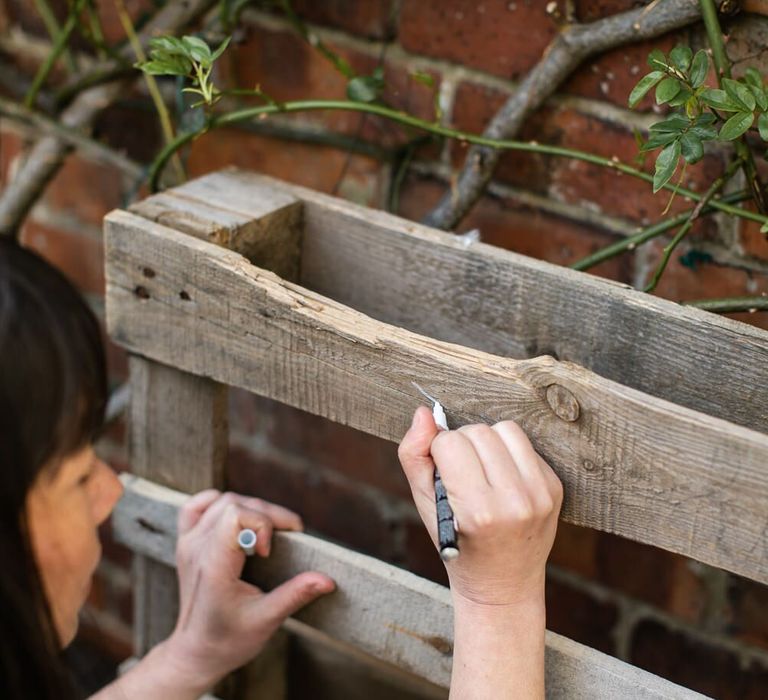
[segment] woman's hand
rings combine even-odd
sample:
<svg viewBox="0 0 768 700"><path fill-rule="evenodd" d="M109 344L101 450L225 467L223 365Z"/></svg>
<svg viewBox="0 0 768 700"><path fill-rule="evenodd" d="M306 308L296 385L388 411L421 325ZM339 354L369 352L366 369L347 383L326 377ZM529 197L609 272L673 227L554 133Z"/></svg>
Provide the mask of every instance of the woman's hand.
<svg viewBox="0 0 768 700"><path fill-rule="evenodd" d="M265 557L269 555L273 529L302 530L303 526L298 515L283 507L253 498L210 490L193 495L180 511L176 554L180 589L180 614L174 633L163 643L165 660L180 677L191 681L202 690L208 689L228 672L242 665L259 653L267 641L286 618L318 597L334 590L335 584L329 577L317 572L304 572L266 594L240 579L246 556L236 542L240 528L250 528L257 533L256 555Z"/></svg>
<svg viewBox="0 0 768 700"><path fill-rule="evenodd" d="M460 556L446 565L453 593L471 603L496 606L514 604L543 594L545 563L552 546L563 494L561 483L553 471L535 451L522 429L512 421L501 422L491 427L483 424L470 425L451 431L439 431L428 409L422 407L416 411L413 424L399 446L399 457L411 487L416 506L435 544L437 540L433 470L437 465L458 524Z"/></svg>

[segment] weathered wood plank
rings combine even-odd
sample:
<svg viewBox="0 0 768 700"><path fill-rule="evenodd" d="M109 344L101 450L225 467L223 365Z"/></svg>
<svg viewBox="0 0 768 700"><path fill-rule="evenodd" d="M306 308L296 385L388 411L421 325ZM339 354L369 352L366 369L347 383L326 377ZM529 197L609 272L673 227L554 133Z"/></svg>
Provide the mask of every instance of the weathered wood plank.
<svg viewBox="0 0 768 700"><path fill-rule="evenodd" d="M247 569L247 578L267 590L304 570L320 570L333 577L337 584L336 592L317 601L298 613L295 618L331 636L443 687L449 685L452 655L452 608L448 589L378 560L302 533L276 532L270 558L251 561ZM702 696L549 631L546 638L546 672L547 698L559 700L593 700L621 698L628 700L672 698L693 700ZM136 551L172 565L175 546L177 512L187 495L129 475L123 475L127 492L114 513L114 529L116 538ZM151 529L142 526L141 522L151 524Z"/></svg>
<svg viewBox="0 0 768 700"><path fill-rule="evenodd" d="M546 354L584 366L602 376L672 402L764 432L768 431L768 332L714 314L675 304L612 282L480 243L465 247L456 237L394 216L253 173L229 170L191 181L172 191L188 198L234 209L280 188L304 202L304 232L300 284L370 316L434 338L520 359Z"/></svg>
<svg viewBox="0 0 768 700"><path fill-rule="evenodd" d="M240 253L254 264L273 271L285 279L296 281L299 273L303 207L299 200L284 190L261 187L258 196L228 206L228 202L202 202L173 190L153 195L131 206L129 210L141 216Z"/></svg>
<svg viewBox="0 0 768 700"><path fill-rule="evenodd" d="M224 461L227 445L226 387L203 377L196 376L134 355L129 360L131 387L130 428L130 455L134 473L173 488L194 492L205 488L222 486ZM175 571L156 561L137 558L134 571L135 580L134 593L136 612L134 627L136 653L142 655L172 632L178 615L178 588Z"/></svg>
<svg viewBox="0 0 768 700"><path fill-rule="evenodd" d="M390 440L400 440L420 399L409 383L414 379L445 403L451 425L516 419L565 483L564 519L674 551L764 582L768 580L768 468L768 437L621 386L573 364L546 357L519 362L424 337L376 321L250 265L241 256L123 212L112 212L107 221L108 326L114 339L128 349L218 381L241 387ZM162 272L149 281L142 278L141 269L151 259Z"/></svg>

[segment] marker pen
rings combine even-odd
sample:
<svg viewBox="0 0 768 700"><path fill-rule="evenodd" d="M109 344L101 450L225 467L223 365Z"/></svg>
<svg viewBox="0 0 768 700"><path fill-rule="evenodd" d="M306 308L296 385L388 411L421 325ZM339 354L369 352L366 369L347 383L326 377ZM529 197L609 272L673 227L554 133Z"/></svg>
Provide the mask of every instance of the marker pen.
<svg viewBox="0 0 768 700"><path fill-rule="evenodd" d="M439 472L435 467L434 476L435 500L436 504L438 541L441 559L446 562L456 559L459 555L457 528L456 520L448 499L447 493L441 479ZM425 392L418 384L412 382L419 392L434 404L432 412L436 425L444 430L448 430L447 419L443 408L439 401Z"/></svg>
<svg viewBox="0 0 768 700"><path fill-rule="evenodd" d="M255 546L257 542L257 535L251 528L247 528L240 530L237 540L238 544L246 555L249 556L255 554Z"/></svg>

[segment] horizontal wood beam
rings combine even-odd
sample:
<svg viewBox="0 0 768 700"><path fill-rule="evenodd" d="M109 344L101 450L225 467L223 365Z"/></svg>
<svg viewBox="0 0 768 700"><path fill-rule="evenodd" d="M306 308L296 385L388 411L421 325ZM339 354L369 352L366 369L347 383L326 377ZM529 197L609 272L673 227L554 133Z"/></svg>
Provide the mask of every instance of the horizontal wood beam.
<svg viewBox="0 0 768 700"><path fill-rule="evenodd" d="M448 589L378 560L302 533L276 532L270 558L248 560L245 578L267 590L302 571L319 570L334 578L338 590L301 610L295 618L332 637L444 687L449 685L452 656L452 608ZM548 631L546 638L546 670L547 698L560 700L597 700L610 698L691 700L704 697L590 648ZM174 566L177 512L187 495L124 473L125 494L113 515L113 527L116 538L137 552Z"/></svg>
<svg viewBox="0 0 768 700"><path fill-rule="evenodd" d="M209 203L212 221L223 211L271 201L275 192L292 195L303 203L304 228L300 284L379 320L438 339L517 359L549 354L580 365L617 382L701 412L768 433L768 332L712 313L670 302L611 281L479 243L466 246L453 235L304 188L252 173L228 170L194 180L170 191L188 200Z"/></svg>
<svg viewBox="0 0 768 700"><path fill-rule="evenodd" d="M119 210L107 217L107 319L111 337L129 350L175 367L243 388L392 441L400 441L421 399L410 384L413 379L445 404L450 426L515 419L564 481L566 496L562 518L574 523L610 532L664 548L763 582L768 582L768 512L768 436L669 403L607 380L574 364L547 357L518 361L439 341L384 324L249 264L242 256ZM141 272L150 263L157 272L151 279Z"/></svg>

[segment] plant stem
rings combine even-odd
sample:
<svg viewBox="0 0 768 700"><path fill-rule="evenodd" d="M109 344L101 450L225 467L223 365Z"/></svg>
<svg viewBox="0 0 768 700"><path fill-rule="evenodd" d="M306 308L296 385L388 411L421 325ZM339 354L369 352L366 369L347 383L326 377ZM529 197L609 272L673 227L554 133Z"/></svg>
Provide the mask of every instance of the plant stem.
<svg viewBox="0 0 768 700"><path fill-rule="evenodd" d="M175 136L171 118L154 76L145 72L144 77L149 92L158 114L163 134L166 144L173 143ZM142 62L146 61L146 55L134 28L133 23L125 7L124 0L113 0L121 23L138 61ZM177 182L183 182L186 178L184 169L178 154L174 154L173 163Z"/></svg>
<svg viewBox="0 0 768 700"><path fill-rule="evenodd" d="M690 306L718 313L722 313L762 311L768 311L768 296L758 296L756 297L739 297L716 299L711 299L687 301L681 302L683 305Z"/></svg>
<svg viewBox="0 0 768 700"><path fill-rule="evenodd" d="M731 77L730 63L726 50L714 0L699 0L700 7L716 70L718 86L722 86L722 79ZM754 200L759 212L765 214L767 209L764 187L758 175L753 155L743 135L734 144L736 156L742 160L742 167L748 183L752 191Z"/></svg>
<svg viewBox="0 0 768 700"><path fill-rule="evenodd" d="M644 243L684 223L692 213L692 208L675 216L657 223L596 251L596 252L573 263L569 267L576 270L583 271L591 268L628 250L632 250ZM727 194L720 201L730 203L736 203L751 198L751 193L744 191ZM711 203L707 203L701 211L701 215L710 213L715 210Z"/></svg>
<svg viewBox="0 0 768 700"><path fill-rule="evenodd" d="M47 0L34 0L36 8L42 20L51 39L55 41L62 30ZM65 48L62 52L62 57L70 74L77 73L77 67L70 52Z"/></svg>
<svg viewBox="0 0 768 700"><path fill-rule="evenodd" d="M219 127L253 119L265 114L286 113L321 110L345 110L369 113L430 133L467 142L505 150L517 150L571 158L610 168L627 175L652 183L653 176L616 160L577 150L537 143L494 139L471 133L459 131L436 123L426 121L406 113L373 103L366 103L343 100L300 100L277 104L270 104L238 110L211 117L205 127L195 132L188 132L177 137L173 143L167 145L156 157L150 167L149 175L152 191L156 190L159 177L168 159L178 150L202 134ZM761 223L768 223L768 217L732 205L724 201L714 199L710 201L710 207L729 214ZM692 190L667 183L664 187L698 203L703 196Z"/></svg>
<svg viewBox="0 0 768 700"><path fill-rule="evenodd" d="M36 74L29 92L25 97L24 104L27 108L33 108L39 91L59 57L65 49L67 41L77 25L80 13L84 4L84 0L76 0L70 11L63 27L56 37L52 47L51 52Z"/></svg>
<svg viewBox="0 0 768 700"><path fill-rule="evenodd" d="M706 205L711 199L730 179L743 163L737 158L731 163L723 174L713 182L703 197L689 215L675 236L663 250L663 256L649 284L644 288L644 292L650 292L655 289L665 269L674 250L688 233Z"/></svg>

